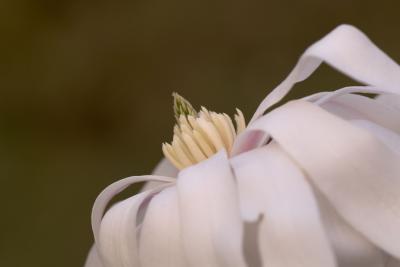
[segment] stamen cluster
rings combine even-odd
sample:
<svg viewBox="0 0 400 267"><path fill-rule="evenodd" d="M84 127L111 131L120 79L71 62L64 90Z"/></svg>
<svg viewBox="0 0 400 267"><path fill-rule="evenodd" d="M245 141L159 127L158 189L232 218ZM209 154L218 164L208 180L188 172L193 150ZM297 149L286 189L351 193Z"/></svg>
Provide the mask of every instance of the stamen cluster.
<svg viewBox="0 0 400 267"><path fill-rule="evenodd" d="M176 107L176 95L181 102L179 104L180 110L186 110L182 113L178 113L175 108L175 115L177 119L177 123L174 127L174 133L172 143L163 143L162 148L165 157L176 167L180 170L209 158L223 148L230 154L235 139L238 134L245 129L245 120L242 112L238 108L234 117L236 128L234 126L231 118L226 114L209 111L203 106L198 114L186 100L174 93L175 103Z"/></svg>

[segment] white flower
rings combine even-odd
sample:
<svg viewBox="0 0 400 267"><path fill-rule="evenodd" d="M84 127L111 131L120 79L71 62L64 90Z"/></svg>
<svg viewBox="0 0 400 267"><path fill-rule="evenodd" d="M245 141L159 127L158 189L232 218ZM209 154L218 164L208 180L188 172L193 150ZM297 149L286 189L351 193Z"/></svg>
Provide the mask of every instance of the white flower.
<svg viewBox="0 0 400 267"><path fill-rule="evenodd" d="M116 182L105 189L98 197L93 207L92 220L95 244L88 257L85 267L187 267L258 267L262 266L285 267L301 266L310 267L345 267L400 266L400 66L380 50L362 33L352 26L342 25L308 48L287 78L267 96L258 108L246 129L234 139L233 146L225 146L216 153L202 154L204 158L197 158L190 152L192 162L179 161L180 172L166 160L162 161L153 176L129 177ZM332 92L325 92L287 103L263 115L265 111L284 97L295 84L308 78L323 61L366 86L348 87ZM106 206L112 197L130 185L141 181L153 181L142 192L116 204L104 214ZM189 121L190 128L183 131L181 123L176 136L185 132L198 144L193 132L195 128ZM376 100L353 93L372 93L380 95ZM178 148L191 143L183 138Z"/></svg>

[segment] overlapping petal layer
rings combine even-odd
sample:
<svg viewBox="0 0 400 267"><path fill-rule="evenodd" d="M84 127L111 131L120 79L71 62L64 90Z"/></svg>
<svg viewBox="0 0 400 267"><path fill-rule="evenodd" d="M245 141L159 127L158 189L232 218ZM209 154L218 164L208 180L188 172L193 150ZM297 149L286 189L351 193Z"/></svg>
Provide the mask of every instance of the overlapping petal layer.
<svg viewBox="0 0 400 267"><path fill-rule="evenodd" d="M223 150L208 160L186 169L179 173L177 184L181 214L182 233L184 244L184 249L188 259L189 265L187 266L200 267L206 266L213 267L239 267L246 266L244 260L242 253L242 249L243 227L239 209L239 203L237 189L227 156L226 152Z"/></svg>
<svg viewBox="0 0 400 267"><path fill-rule="evenodd" d="M250 129L262 130L271 135L300 166L316 186L350 225L359 231L371 241L391 254L400 258L400 196L399 192L400 184L399 176L400 172L400 156L391 148L381 142L369 132L358 128L310 103L302 101L296 101L285 105L265 116L250 126Z"/></svg>
<svg viewBox="0 0 400 267"><path fill-rule="evenodd" d="M233 159L232 164L238 181L243 217L248 220L253 220L257 217L261 217L258 241L262 258L263 266L289 267L298 266L316 267L321 266L335 266L335 259L321 222L316 200L309 185L302 172L276 143L272 143L266 146L243 154Z"/></svg>
<svg viewBox="0 0 400 267"><path fill-rule="evenodd" d="M179 172L164 160L159 166L157 174L178 178L154 177L141 177L127 178L112 185L102 192L94 205L92 217L95 245L88 257L86 267L141 267L182 266L199 267L236 266L240 267L283 266L394 267L400 264L400 67L377 47L362 33L350 25L342 25L306 50L291 73L259 106L249 127L236 139L231 160L223 150L209 159ZM298 101L291 102L265 115L266 110L281 99L295 84L307 78L323 61L356 80L371 86L343 88L337 91L320 93ZM147 185L144 192L116 204L103 216L106 207L111 198L133 182L155 180ZM349 93L356 92L383 94L375 99Z"/></svg>

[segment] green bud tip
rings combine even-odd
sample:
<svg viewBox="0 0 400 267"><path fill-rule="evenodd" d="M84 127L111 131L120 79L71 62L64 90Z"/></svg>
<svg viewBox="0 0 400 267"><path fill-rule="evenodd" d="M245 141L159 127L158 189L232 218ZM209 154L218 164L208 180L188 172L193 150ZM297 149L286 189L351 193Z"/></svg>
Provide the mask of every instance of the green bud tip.
<svg viewBox="0 0 400 267"><path fill-rule="evenodd" d="M188 115L197 116L197 112L190 103L190 102L178 94L178 93L175 92L171 95L173 96L174 106L173 104L174 113L176 120L179 121L179 118L181 115L188 116Z"/></svg>

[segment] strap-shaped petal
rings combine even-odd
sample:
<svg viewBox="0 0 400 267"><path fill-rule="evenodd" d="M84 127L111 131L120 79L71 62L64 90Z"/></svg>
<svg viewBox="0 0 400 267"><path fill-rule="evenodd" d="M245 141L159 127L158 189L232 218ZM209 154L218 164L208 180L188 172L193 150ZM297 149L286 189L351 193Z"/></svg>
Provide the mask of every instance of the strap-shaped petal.
<svg viewBox="0 0 400 267"><path fill-rule="evenodd" d="M154 169L152 173L152 175L162 176L167 177L171 177L176 178L178 173L178 169L174 166L165 158L163 158L157 165ZM141 190L141 191L145 191L156 187L163 184L163 182L151 181L145 184Z"/></svg>
<svg viewBox="0 0 400 267"><path fill-rule="evenodd" d="M370 121L383 127L400 134L400 111L395 109L392 107L374 99L363 96L351 94L343 95L332 99L327 102L323 103L321 106L332 113L341 117L347 120L365 120Z"/></svg>
<svg viewBox="0 0 400 267"><path fill-rule="evenodd" d="M316 201L311 188L302 172L275 142L261 148L239 155L231 160L233 168L237 178L240 195L242 213L245 219L253 220L262 214L258 241L262 258L263 266L286 267L302 266L306 267L336 266L334 256L321 221Z"/></svg>
<svg viewBox="0 0 400 267"><path fill-rule="evenodd" d="M146 191L122 201L116 204L107 211L101 222L99 237L96 245L106 266L121 267L139 267L138 239L137 241L138 233L137 221L139 210L142 204L146 202L156 192Z"/></svg>
<svg viewBox="0 0 400 267"><path fill-rule="evenodd" d="M240 215L237 189L225 150L221 151L209 159L191 167L184 169L179 174L177 184L184 247L188 262L188 266L197 267L240 267L245 266L242 247L243 227Z"/></svg>
<svg viewBox="0 0 400 267"><path fill-rule="evenodd" d="M323 61L352 78L362 83L376 86L389 93L400 93L400 66L390 58L368 39L363 33L353 26L347 25L341 25L335 29L323 38L308 48L301 57L294 68L284 81L279 84L262 102L256 111L251 121L252 122L261 116L269 107L278 102L288 93L295 83L305 80L315 71Z"/></svg>
<svg viewBox="0 0 400 267"><path fill-rule="evenodd" d="M154 181L156 182L171 183L175 182L175 179L167 177L158 176L154 176L148 175L150 176L134 176L125 178L115 182L105 188L99 195L96 199L94 204L92 210L91 218L92 228L94 235L95 242L97 242L100 226L101 220L104 214L107 205L111 200L115 196L129 186L136 183Z"/></svg>
<svg viewBox="0 0 400 267"><path fill-rule="evenodd" d="M400 267L400 260L398 259L396 259L392 257L388 259L386 263L385 267Z"/></svg>
<svg viewBox="0 0 400 267"><path fill-rule="evenodd" d="M136 183L143 182L153 181L167 183L173 183L176 179L172 178L158 176L135 176L122 179L110 185L103 190L96 199L92 209L91 219L93 234L94 234L95 244L92 250L97 249L96 253L91 252L89 256L93 255L97 255L96 259L103 261L104 259L103 255L99 251L100 244L101 242L99 237L102 220L106 207L113 197L122 191L129 186ZM161 190L164 186L162 185L152 190L156 190L154 192ZM141 194L141 197L149 194L153 192L147 192ZM86 264L92 263L94 261L92 259L88 260ZM136 226L136 222L135 220L134 226Z"/></svg>
<svg viewBox="0 0 400 267"><path fill-rule="evenodd" d="M325 227L324 227L335 252L338 266L343 267L385 267L385 264L389 256L376 246L369 241L356 230L349 225L336 211L323 195L322 196L318 190L315 190L321 217Z"/></svg>
<svg viewBox="0 0 400 267"><path fill-rule="evenodd" d="M378 101L394 108L400 111L400 95L394 94L381 94L376 98L377 100Z"/></svg>
<svg viewBox="0 0 400 267"><path fill-rule="evenodd" d="M400 135L392 131L381 126L370 121L364 120L352 120L351 122L352 124L357 126L370 132L371 133L391 150L400 155Z"/></svg>
<svg viewBox="0 0 400 267"><path fill-rule="evenodd" d="M177 190L175 186L173 186L163 190L163 191L153 197L149 205L141 228L139 249L140 253L140 259L141 267L186 267L187 265L183 248L178 200Z"/></svg>
<svg viewBox="0 0 400 267"><path fill-rule="evenodd" d="M316 186L350 225L364 235L372 242L394 256L400 258L400 156L367 131L354 126L350 123L335 116L315 105L302 101L293 101L261 118L256 122L249 129L262 130L271 135L302 168Z"/></svg>
<svg viewBox="0 0 400 267"><path fill-rule="evenodd" d="M98 254L96 247L93 245L90 250L87 257L84 267L104 267L104 266L99 255Z"/></svg>

